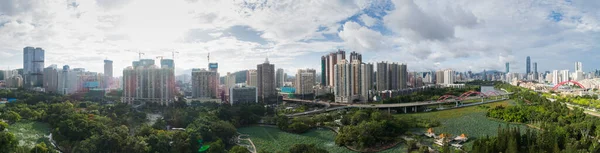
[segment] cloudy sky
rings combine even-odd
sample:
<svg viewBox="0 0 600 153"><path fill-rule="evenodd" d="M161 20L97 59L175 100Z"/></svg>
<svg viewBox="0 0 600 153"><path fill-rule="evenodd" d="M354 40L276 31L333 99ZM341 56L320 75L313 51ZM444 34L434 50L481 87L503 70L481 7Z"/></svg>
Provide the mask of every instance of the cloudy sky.
<svg viewBox="0 0 600 153"><path fill-rule="evenodd" d="M22 49L26 46L43 47L46 51L46 66L53 64L85 68L91 71L102 72L103 59L114 60L115 75L120 76L121 70L139 58L136 51L144 52L143 58L172 57L172 51L177 51L175 58L178 73L193 68L206 68L208 52L212 62L219 62L221 73L254 68L267 57L277 67L293 73L298 68L319 68L321 56L338 49L361 52L365 62L389 61L407 63L410 71L420 71L451 68L459 71L491 69L504 70L504 62L510 62L512 72L525 72L525 56L531 56L532 62L538 62L539 71L558 69L574 69L575 61L581 61L585 71L600 69L600 9L600 1L594 0L393 0L296 0L128 0L0 0L0 63L1 69L22 67Z"/></svg>

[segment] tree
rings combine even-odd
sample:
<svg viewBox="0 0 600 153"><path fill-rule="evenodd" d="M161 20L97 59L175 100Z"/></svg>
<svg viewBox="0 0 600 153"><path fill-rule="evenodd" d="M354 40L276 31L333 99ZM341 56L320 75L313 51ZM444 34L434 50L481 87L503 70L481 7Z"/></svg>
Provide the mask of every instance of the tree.
<svg viewBox="0 0 600 153"><path fill-rule="evenodd" d="M0 132L1 132L8 128L8 124L2 121L0 121Z"/></svg>
<svg viewBox="0 0 600 153"><path fill-rule="evenodd" d="M295 144L289 149L289 153L328 153L328 151L321 148L316 147L315 144Z"/></svg>
<svg viewBox="0 0 600 153"><path fill-rule="evenodd" d="M237 145L233 147L229 150L229 153L250 153L247 148Z"/></svg>
<svg viewBox="0 0 600 153"><path fill-rule="evenodd" d="M167 124L165 120L163 119L165 118L159 118L161 119L157 119L155 123L152 126L152 128L161 130L165 130L167 126Z"/></svg>
<svg viewBox="0 0 600 153"><path fill-rule="evenodd" d="M18 142L13 134L9 132L0 132L0 153L9 153L17 147Z"/></svg>
<svg viewBox="0 0 600 153"><path fill-rule="evenodd" d="M12 123L14 123L20 120L21 118L21 116L17 113L13 111L9 111L5 113L4 112L1 116L0 114L0 118L7 120Z"/></svg>
<svg viewBox="0 0 600 153"><path fill-rule="evenodd" d="M56 153L56 151L52 149L49 149L45 143L43 142L42 142L38 144L33 148L32 148L30 152L33 153Z"/></svg>
<svg viewBox="0 0 600 153"><path fill-rule="evenodd" d="M221 139L218 139L217 141L210 143L210 147L207 151L207 153L224 153L226 152L224 143L223 143Z"/></svg>

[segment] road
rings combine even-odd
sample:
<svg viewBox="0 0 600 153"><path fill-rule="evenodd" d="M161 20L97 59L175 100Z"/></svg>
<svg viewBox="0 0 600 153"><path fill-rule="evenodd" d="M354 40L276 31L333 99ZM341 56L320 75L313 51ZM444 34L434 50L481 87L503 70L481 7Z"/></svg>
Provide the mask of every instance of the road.
<svg viewBox="0 0 600 153"><path fill-rule="evenodd" d="M347 104L340 107L328 108L321 109L310 111L292 114L286 115L286 116L290 117L314 114L332 111L349 108L382 108L413 107L419 106L434 105L452 103L458 102L455 100L451 100L449 101L445 101L439 102L435 101L417 102L409 103L387 104ZM482 104L501 100L505 100L508 98L497 98L499 99L484 101L486 102L481 102L465 104L458 107L463 107ZM479 97L470 97L464 100L481 99L480 97Z"/></svg>

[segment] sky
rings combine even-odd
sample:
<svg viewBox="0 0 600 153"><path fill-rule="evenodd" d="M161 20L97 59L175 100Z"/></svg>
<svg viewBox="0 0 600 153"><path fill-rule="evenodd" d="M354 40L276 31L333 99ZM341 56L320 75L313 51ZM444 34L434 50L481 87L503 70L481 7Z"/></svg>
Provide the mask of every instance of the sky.
<svg viewBox="0 0 600 153"><path fill-rule="evenodd" d="M114 76L122 76L122 70L139 58L138 52L143 52L142 58L173 58L173 51L177 74L193 68L208 68L208 53L212 62L218 62L220 75L246 69L256 69L256 65L264 62L266 58L278 68L283 68L289 74L293 74L297 69L310 68L320 71L320 57L338 49L363 53L363 62L377 62L382 61L407 63L409 71L427 71L441 69L451 69L462 71L504 70L505 63L510 62L512 72L525 73L525 56L531 56L531 60L538 63L538 71L569 69L573 71L577 61L583 62L584 72L600 68L600 32L600 1L591 0L375 0L160 0L0 0L0 69L23 68L23 49L26 45L45 49L45 65L69 65L73 68L80 67L90 71L103 72L103 59L114 60Z"/></svg>

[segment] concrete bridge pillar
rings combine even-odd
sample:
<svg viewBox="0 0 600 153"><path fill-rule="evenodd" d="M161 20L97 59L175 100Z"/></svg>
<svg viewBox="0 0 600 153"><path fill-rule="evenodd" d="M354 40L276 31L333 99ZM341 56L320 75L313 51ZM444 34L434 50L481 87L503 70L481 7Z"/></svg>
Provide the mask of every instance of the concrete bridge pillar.
<svg viewBox="0 0 600 153"><path fill-rule="evenodd" d="M388 109L388 113L391 113L391 110L389 106Z"/></svg>
<svg viewBox="0 0 600 153"><path fill-rule="evenodd" d="M407 111L406 107L402 107L404 108L404 113L407 113Z"/></svg>

